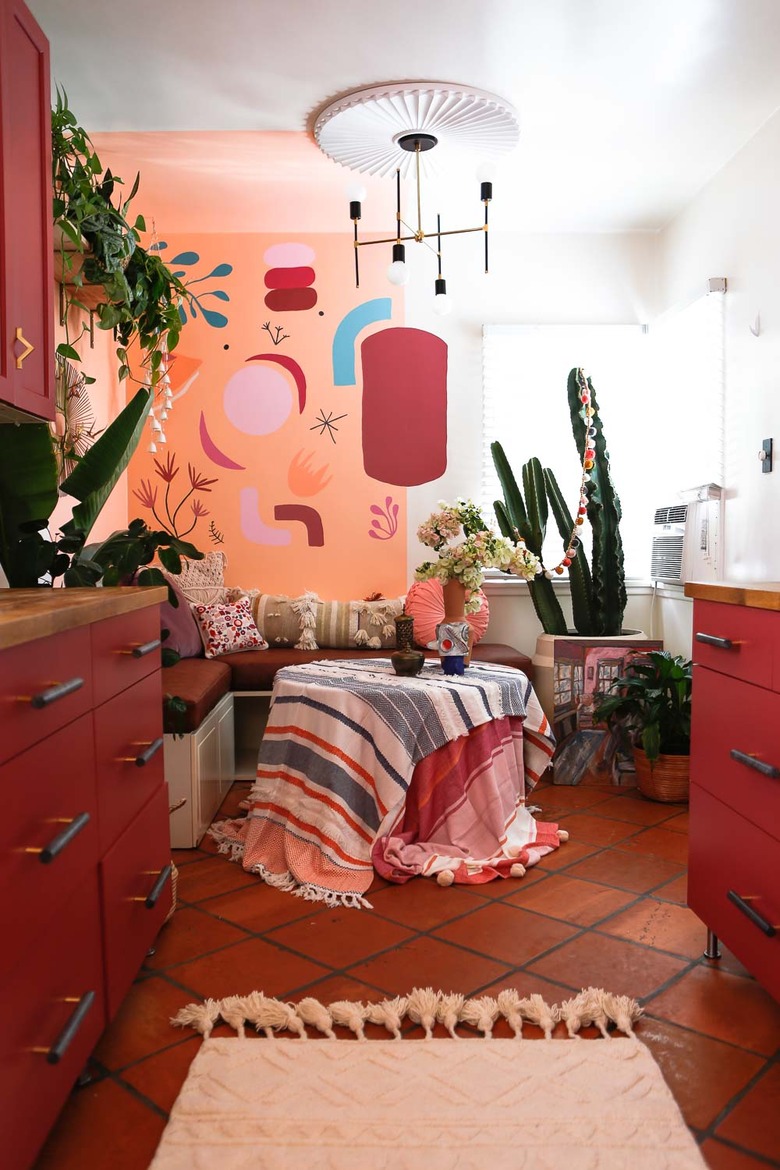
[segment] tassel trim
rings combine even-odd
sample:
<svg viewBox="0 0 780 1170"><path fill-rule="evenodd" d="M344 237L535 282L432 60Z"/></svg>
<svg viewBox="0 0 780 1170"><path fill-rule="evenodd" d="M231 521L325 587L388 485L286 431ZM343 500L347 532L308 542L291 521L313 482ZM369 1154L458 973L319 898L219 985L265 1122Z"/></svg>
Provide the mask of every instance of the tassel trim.
<svg viewBox="0 0 780 1170"><path fill-rule="evenodd" d="M256 991L246 996L231 996L221 1000L210 999L184 1006L170 1021L174 1026L193 1028L207 1039L220 1020L234 1029L240 1038L245 1037L245 1025L249 1024L270 1039L285 1030L303 1040L307 1039L306 1026L312 1027L332 1040L338 1039L333 1026L347 1027L359 1041L366 1042L365 1023L381 1025L396 1039L403 1039L402 1026L404 1019L423 1028L426 1039L432 1039L435 1023L443 1025L454 1039L461 1038L455 1029L459 1023L480 1031L484 1039L491 1039L496 1021L506 1019L517 1040L522 1039L524 1022L541 1027L546 1041L551 1040L555 1025L562 1020L566 1025L568 1039L580 1040L579 1028L591 1024L597 1026L603 1038L608 1040L611 1028L633 1037L633 1025L644 1013L636 999L589 987L559 1004L548 1004L539 993L522 998L515 989L503 989L496 997L484 996L469 999L458 993L445 993L428 988L415 988L406 996L365 1004L360 1001L336 1001L326 1005L310 996L297 1003L285 1003Z"/></svg>

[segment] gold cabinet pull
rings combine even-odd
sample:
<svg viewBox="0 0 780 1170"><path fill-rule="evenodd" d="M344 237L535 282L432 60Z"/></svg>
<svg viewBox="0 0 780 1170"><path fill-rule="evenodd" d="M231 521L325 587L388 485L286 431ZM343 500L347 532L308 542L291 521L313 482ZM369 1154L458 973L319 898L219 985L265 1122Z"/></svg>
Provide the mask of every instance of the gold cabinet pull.
<svg viewBox="0 0 780 1170"><path fill-rule="evenodd" d="M24 360L34 351L35 346L24 337L21 326L17 326L15 332L15 338L24 346L24 350L21 354L17 356L15 364L17 369L22 370Z"/></svg>

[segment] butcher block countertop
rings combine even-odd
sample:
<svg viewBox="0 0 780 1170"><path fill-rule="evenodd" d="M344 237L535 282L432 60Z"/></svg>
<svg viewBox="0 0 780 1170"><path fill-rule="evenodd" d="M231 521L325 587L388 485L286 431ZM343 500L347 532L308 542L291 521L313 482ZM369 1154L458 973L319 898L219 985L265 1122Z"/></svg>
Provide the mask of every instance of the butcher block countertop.
<svg viewBox="0 0 780 1170"><path fill-rule="evenodd" d="M161 603L167 600L167 588L160 586L133 586L104 588L68 588L0 589L0 649L4 649Z"/></svg>
<svg viewBox="0 0 780 1170"><path fill-rule="evenodd" d="M695 599L776 611L780 610L780 582L737 583L733 582L687 582L684 588L685 596Z"/></svg>

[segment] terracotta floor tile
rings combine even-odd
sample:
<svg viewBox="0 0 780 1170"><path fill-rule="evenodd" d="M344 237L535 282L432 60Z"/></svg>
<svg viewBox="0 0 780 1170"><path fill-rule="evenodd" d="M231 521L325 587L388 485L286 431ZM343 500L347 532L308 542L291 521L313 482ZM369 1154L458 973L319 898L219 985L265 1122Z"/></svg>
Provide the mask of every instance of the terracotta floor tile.
<svg viewBox="0 0 780 1170"><path fill-rule="evenodd" d="M576 934L576 927L500 902L480 908L473 914L444 926L434 932L436 937L471 950L475 950L516 967L522 966L538 955Z"/></svg>
<svg viewBox="0 0 780 1170"><path fill-rule="evenodd" d="M617 844L637 833L637 826L627 822L601 817L597 809L593 812L573 812L560 821L560 826L569 832L571 842L605 847Z"/></svg>
<svg viewBox="0 0 780 1170"><path fill-rule="evenodd" d="M544 817L548 816L548 806L558 809L581 809L600 805L608 799L608 795L596 790L579 786L545 785L540 784L528 795L528 803L541 806L542 812L536 815Z"/></svg>
<svg viewBox="0 0 780 1170"><path fill-rule="evenodd" d="M664 828L673 831L687 834L689 830L689 814L687 810L678 814L667 821L664 822Z"/></svg>
<svg viewBox="0 0 780 1170"><path fill-rule="evenodd" d="M709 1138L701 1145L701 1151L710 1170L767 1170L767 1163L729 1146L717 1140ZM776 1160L772 1165L778 1165Z"/></svg>
<svg viewBox="0 0 780 1170"><path fill-rule="evenodd" d="M170 1018L193 997L157 975L142 981L134 983L116 1015L98 1044L94 1054L98 1061L110 1069L119 1069L176 1043L182 1034L170 1025Z"/></svg>
<svg viewBox="0 0 780 1170"><path fill-rule="evenodd" d="M578 842L574 839L562 843L560 847L549 854L543 856L532 871L542 873L563 869L592 856L599 851L599 847L592 845ZM564 827L563 821L560 827Z"/></svg>
<svg viewBox="0 0 780 1170"><path fill-rule="evenodd" d="M417 986L459 991L467 995L474 994L484 986L501 978L509 969L506 965L480 955L472 954L433 938L421 937L352 968L349 973L354 978L381 989L388 995L402 995Z"/></svg>
<svg viewBox="0 0 780 1170"><path fill-rule="evenodd" d="M677 863L681 868L687 866L688 856L688 840L685 834L671 831L662 826L645 829L621 843L620 848L625 851L651 855L657 858L662 858Z"/></svg>
<svg viewBox="0 0 780 1170"><path fill-rule="evenodd" d="M257 876L245 872L240 864L230 862L224 854L211 858L207 857L200 864L183 867L179 873L177 893L179 901L190 904L195 904L211 897L249 885L262 884Z"/></svg>
<svg viewBox="0 0 780 1170"><path fill-rule="evenodd" d="M347 908L327 909L270 932L266 935L268 941L278 943L335 969L347 967L387 949L401 944L414 937L414 933L367 911L357 911Z"/></svg>
<svg viewBox="0 0 780 1170"><path fill-rule="evenodd" d="M209 914L255 933L260 933L313 914L313 904L275 889L265 883L255 879L252 884L210 899L200 908Z"/></svg>
<svg viewBox="0 0 780 1170"><path fill-rule="evenodd" d="M682 905L687 905L687 873L684 873L676 878L653 891L653 896L656 898L676 903Z"/></svg>
<svg viewBox="0 0 780 1170"><path fill-rule="evenodd" d="M430 929L477 909L483 902L475 897L471 887L458 886L439 887L434 879L416 878L406 884L391 886L369 897L376 914L413 929L422 930Z"/></svg>
<svg viewBox="0 0 780 1170"><path fill-rule="evenodd" d="M632 943L595 934L587 934L568 942L551 954L527 966L526 970L565 984L575 990L592 985L619 994L640 998L648 996L669 979L683 970L686 964L683 960Z"/></svg>
<svg viewBox="0 0 780 1170"><path fill-rule="evenodd" d="M166 1123L164 1117L144 1104L129 1091L108 1078L75 1092L70 1096L35 1165L35 1170L139 1170L149 1165Z"/></svg>
<svg viewBox="0 0 780 1170"><path fill-rule="evenodd" d="M179 870L183 866L198 861L204 860L204 855L199 849L172 849L171 854L172 859Z"/></svg>
<svg viewBox="0 0 780 1170"><path fill-rule="evenodd" d="M649 1013L735 1045L768 1056L774 1054L780 1045L780 1006L752 979L742 977L718 969L716 964L702 963L691 970L677 983L652 999L646 1006Z"/></svg>
<svg viewBox="0 0 780 1170"><path fill-rule="evenodd" d="M186 1038L181 1042L124 1070L120 1078L134 1087L167 1113L171 1108L187 1075L191 1063L201 1046L202 1040L200 1036L181 1031L178 1036Z"/></svg>
<svg viewBox="0 0 780 1170"><path fill-rule="evenodd" d="M721 957L717 962L716 966L720 969L731 973L748 977L752 977L747 969L721 941L720 945ZM703 942L702 949L703 951L706 934L703 934L702 938Z"/></svg>
<svg viewBox="0 0 780 1170"><path fill-rule="evenodd" d="M178 908L171 920L163 926L154 944L155 953L145 959L144 967L151 970L158 970L187 960L246 938L245 932L202 911L185 905Z"/></svg>
<svg viewBox="0 0 780 1170"><path fill-rule="evenodd" d="M702 1036L648 1015L643 1020L641 1039L650 1049L659 1065L688 1125L701 1130L708 1128L735 1095L741 1091L763 1065L763 1058L712 1038Z"/></svg>
<svg viewBox="0 0 780 1170"><path fill-rule="evenodd" d="M171 969L170 976L200 997L222 998L234 994L247 994L253 990L261 990L270 996L288 998L292 992L327 974L327 968L258 939L249 939L243 942Z"/></svg>
<svg viewBox="0 0 780 1170"><path fill-rule="evenodd" d="M624 907L636 897L633 893L620 890L570 877L568 873L550 875L546 881L527 891L522 890L505 900L515 906L583 926L588 926Z"/></svg>
<svg viewBox="0 0 780 1170"><path fill-rule="evenodd" d="M768 1068L756 1083L734 1107L726 1118L716 1129L715 1135L737 1144L764 1157L780 1161L780 1065L776 1064Z"/></svg>
<svg viewBox="0 0 780 1170"><path fill-rule="evenodd" d="M686 907L648 897L602 924L598 929L602 932L693 959L700 957L704 940L701 921Z"/></svg>
<svg viewBox="0 0 780 1170"><path fill-rule="evenodd" d="M470 894L488 901L501 900L521 888L528 888L532 885L547 878L548 874L537 864L527 869L523 878L515 878L497 879L484 883L479 883L465 887L448 887L453 888L467 889ZM561 847L553 853L547 856L552 857L561 853Z"/></svg>
<svg viewBox="0 0 780 1170"><path fill-rule="evenodd" d="M611 798L600 804L594 811L597 815L647 826L668 821L672 812L669 806L646 799L639 794L628 794Z"/></svg>
<svg viewBox="0 0 780 1170"><path fill-rule="evenodd" d="M668 860L640 854L630 854L619 848L601 851L597 856L586 859L567 870L568 875L578 877L638 893L645 893L679 875L684 866Z"/></svg>

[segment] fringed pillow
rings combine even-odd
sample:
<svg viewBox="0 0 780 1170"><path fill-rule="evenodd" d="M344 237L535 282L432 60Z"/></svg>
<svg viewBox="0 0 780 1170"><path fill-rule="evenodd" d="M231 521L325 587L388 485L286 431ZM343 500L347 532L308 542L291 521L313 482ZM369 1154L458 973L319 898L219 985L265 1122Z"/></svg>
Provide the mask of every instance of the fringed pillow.
<svg viewBox="0 0 780 1170"><path fill-rule="evenodd" d="M315 593L307 592L294 599L284 595L257 594L251 601L252 611L257 627L262 631L270 646L287 647L309 650L320 648L315 636L317 613L320 600Z"/></svg>
<svg viewBox="0 0 780 1170"><path fill-rule="evenodd" d="M225 584L224 573L227 562L226 553L219 551L211 551L200 561L182 558L182 569L180 574L174 576L175 585L190 603L204 604L227 603L230 599L230 590ZM163 570L164 575L170 580L172 576Z"/></svg>
<svg viewBox="0 0 780 1170"><path fill-rule="evenodd" d="M367 649L388 649L395 648L396 638L395 617L401 614L404 608L404 598L396 598L371 601L353 601L350 606L357 617L357 629L350 644Z"/></svg>
<svg viewBox="0 0 780 1170"><path fill-rule="evenodd" d="M444 604L441 580L433 578L425 581L414 582L410 587L405 604L405 611L414 618L414 638L415 644L424 648L436 639L436 625L444 620ZM487 629L489 620L489 608L487 599L482 591L478 589L477 594L481 601L481 608L474 613L466 614L466 619L471 627L475 644L483 637Z"/></svg>
<svg viewBox="0 0 780 1170"><path fill-rule="evenodd" d="M259 594L251 599L253 614L257 625L272 646L312 650L321 648L358 649L386 649L395 647L395 616L403 611L403 598L369 601L322 601L315 592L307 592L296 598L290 598L284 595Z"/></svg>
<svg viewBox="0 0 780 1170"><path fill-rule="evenodd" d="M243 599L233 604L194 604L192 609L199 628L206 658L214 658L221 655L252 649L259 650L268 649L268 643L258 629L253 618L249 599Z"/></svg>

